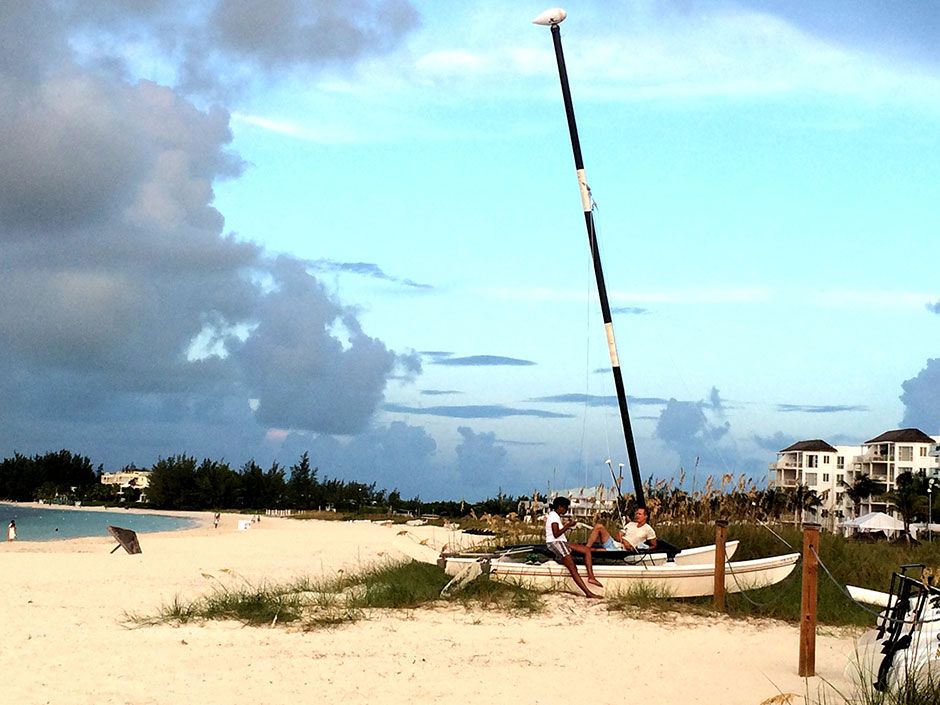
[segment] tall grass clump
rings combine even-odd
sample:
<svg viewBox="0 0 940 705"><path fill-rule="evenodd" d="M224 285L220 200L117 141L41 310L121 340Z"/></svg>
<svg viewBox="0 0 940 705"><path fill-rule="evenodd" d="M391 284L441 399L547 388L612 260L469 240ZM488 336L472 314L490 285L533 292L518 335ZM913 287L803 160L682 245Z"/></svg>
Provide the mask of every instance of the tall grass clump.
<svg viewBox="0 0 940 705"><path fill-rule="evenodd" d="M454 595L442 599L441 592L450 579L438 566L410 561L379 565L359 572L320 580L301 578L289 583L255 585L241 579L230 585L209 576L214 588L207 594L188 601L178 596L163 606L153 615L126 615L126 622L133 626L149 626L161 624L180 624L211 620L233 620L257 626L299 622L304 628L313 629L354 622L367 616L370 610L389 609L411 609L447 602L517 613L534 613L542 607L540 594L521 587L497 583L484 576Z"/></svg>

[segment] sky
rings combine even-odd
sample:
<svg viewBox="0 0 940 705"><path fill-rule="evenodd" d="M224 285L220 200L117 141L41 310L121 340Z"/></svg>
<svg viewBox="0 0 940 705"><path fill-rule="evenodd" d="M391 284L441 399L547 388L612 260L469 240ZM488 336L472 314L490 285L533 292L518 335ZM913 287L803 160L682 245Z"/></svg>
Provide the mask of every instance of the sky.
<svg viewBox="0 0 940 705"><path fill-rule="evenodd" d="M530 21L547 6L526 1L451 3L418 0L25 0L0 7L0 454L71 449L112 471L181 453L227 461L292 464L306 451L323 476L366 482L425 499L482 497L609 482L608 458L615 467L626 458L550 34ZM570 1L562 37L643 478L743 474L764 480L778 450L800 439L855 445L892 428L911 427L940 434L940 192L940 59L935 49L940 9L932 2L721 0L715 1Z"/></svg>

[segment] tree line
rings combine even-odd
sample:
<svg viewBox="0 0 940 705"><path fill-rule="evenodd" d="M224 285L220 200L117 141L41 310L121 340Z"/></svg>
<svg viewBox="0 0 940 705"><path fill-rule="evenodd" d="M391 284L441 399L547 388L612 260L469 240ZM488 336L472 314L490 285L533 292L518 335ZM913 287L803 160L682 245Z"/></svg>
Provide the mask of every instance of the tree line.
<svg viewBox="0 0 940 705"><path fill-rule="evenodd" d="M150 468L149 485L146 489L102 484L103 467L95 468L89 458L64 450L30 457L18 454L0 461L0 498L17 501L80 501L86 504L134 503L143 498L141 505L157 509L190 510L250 510L279 509L312 510L329 508L348 513L370 513L391 511L432 513L457 518L471 512L504 515L517 509L519 499L499 492L496 497L472 503L452 500L422 501L420 497L403 498L397 489L387 490L370 484L320 476L319 468L312 465L306 451L295 464L285 468L276 462L264 469L252 459L235 470L226 462L206 458L201 461L185 454L160 459ZM136 471L142 469L130 464L122 471Z"/></svg>

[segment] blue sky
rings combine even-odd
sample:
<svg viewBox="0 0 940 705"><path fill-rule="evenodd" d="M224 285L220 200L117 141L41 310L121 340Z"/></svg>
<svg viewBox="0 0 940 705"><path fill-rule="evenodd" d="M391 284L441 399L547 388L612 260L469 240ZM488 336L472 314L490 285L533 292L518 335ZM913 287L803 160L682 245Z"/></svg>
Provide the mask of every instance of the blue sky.
<svg viewBox="0 0 940 705"><path fill-rule="evenodd" d="M0 299L0 453L72 448L113 469L181 452L229 460L292 463L306 449L325 475L368 481L424 498L481 496L604 481L606 458L625 459L549 31L529 23L546 6L529 2L444 4L388 0L354 3L234 0L187 2L34 2L0 10L1 127L0 238L5 287ZM831 2L813 5L754 0L747 2L571 2L562 33L620 351L644 476L670 477L699 463L699 474L744 473L762 478L777 449L802 438L854 444L901 425L940 433L940 293L937 282L940 68L933 46L940 15L933 3Z"/></svg>

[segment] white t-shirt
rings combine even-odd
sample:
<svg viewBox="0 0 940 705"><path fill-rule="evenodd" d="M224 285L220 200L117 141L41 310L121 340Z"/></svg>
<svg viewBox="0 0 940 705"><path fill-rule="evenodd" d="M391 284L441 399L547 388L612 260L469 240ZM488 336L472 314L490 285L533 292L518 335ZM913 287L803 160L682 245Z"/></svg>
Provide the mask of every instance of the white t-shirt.
<svg viewBox="0 0 940 705"><path fill-rule="evenodd" d="M545 537L546 543L559 542L563 542L567 543L567 537L564 533L557 537L555 537L552 527L553 524L558 524L559 528L563 527L564 523L557 511L553 510L547 516L545 527Z"/></svg>
<svg viewBox="0 0 940 705"><path fill-rule="evenodd" d="M624 527L623 538L635 548L644 542L648 543L656 538L655 530L647 523L640 527L636 522L631 521Z"/></svg>

